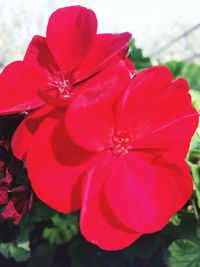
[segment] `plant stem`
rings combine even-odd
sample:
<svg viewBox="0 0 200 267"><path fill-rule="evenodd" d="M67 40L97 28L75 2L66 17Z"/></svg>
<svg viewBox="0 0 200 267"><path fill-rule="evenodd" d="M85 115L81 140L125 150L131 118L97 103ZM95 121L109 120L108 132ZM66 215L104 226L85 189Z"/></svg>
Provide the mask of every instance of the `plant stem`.
<svg viewBox="0 0 200 267"><path fill-rule="evenodd" d="M191 199L191 203L193 207L196 220L197 220L198 224L200 223L199 220L199 215L198 211L197 206L194 199L192 197Z"/></svg>

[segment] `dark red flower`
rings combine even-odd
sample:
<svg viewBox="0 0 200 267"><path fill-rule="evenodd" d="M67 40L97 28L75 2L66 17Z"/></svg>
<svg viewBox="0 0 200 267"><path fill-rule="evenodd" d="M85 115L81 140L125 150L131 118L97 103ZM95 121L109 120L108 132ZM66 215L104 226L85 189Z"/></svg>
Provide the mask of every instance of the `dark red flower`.
<svg viewBox="0 0 200 267"><path fill-rule="evenodd" d="M18 152L22 156L26 151L26 165L33 189L41 200L61 212L68 212L81 209L80 226L82 232L86 239L104 249L114 250L126 247L143 234L160 230L169 220L186 202L190 198L192 191L192 180L189 169L184 160L189 146L190 140L198 124L198 113L192 108L187 82L181 78L175 81L167 67L154 67L136 74L128 86L129 79L121 70L115 76L108 70L101 73L102 79L91 79L79 92L69 106L67 113L57 108L53 111L46 106L28 116L18 130L17 134L19 143Z"/></svg>
<svg viewBox="0 0 200 267"><path fill-rule="evenodd" d="M5 146L3 141L0 141L0 178L3 178L5 175L5 161L7 160L7 156L4 154L6 154L5 151L8 151L3 147Z"/></svg>
<svg viewBox="0 0 200 267"><path fill-rule="evenodd" d="M80 85L80 83L84 82L102 70L105 66L114 61L118 61L124 58L128 48L127 44L131 37L130 33L114 34L97 34L97 20L93 11L80 6L74 6L59 9L51 15L47 28L46 38L41 36L35 36L30 43L23 61L16 61L7 66L3 71L0 77L0 99L3 99L0 103L0 114L16 113L27 110L31 110L40 107L46 103L58 106L66 106L69 98Z"/></svg>
<svg viewBox="0 0 200 267"><path fill-rule="evenodd" d="M7 204L8 200L8 193L11 181L12 181L11 175L7 172L8 173L3 173L5 172L4 168L5 170L5 165L3 165L1 169L1 174L5 175L4 176L4 178L1 177L0 180L0 205L4 205Z"/></svg>
<svg viewBox="0 0 200 267"><path fill-rule="evenodd" d="M14 224L18 224L21 219L27 211L31 209L33 202L33 194L29 186L24 182L19 184L18 179L20 179L19 175L22 174L23 167L23 163L14 157L10 150L10 146L8 142L1 142L0 149L0 171L1 175L0 180L0 201L1 209L0 218L0 222L6 219L12 219Z"/></svg>
<svg viewBox="0 0 200 267"><path fill-rule="evenodd" d="M26 185L22 185L20 186L9 190L9 193L11 196L7 202L4 208L0 215L0 221L6 220L7 219L11 219L13 220L13 224L18 224L22 218L31 208L33 204L33 194L29 187L24 186Z"/></svg>

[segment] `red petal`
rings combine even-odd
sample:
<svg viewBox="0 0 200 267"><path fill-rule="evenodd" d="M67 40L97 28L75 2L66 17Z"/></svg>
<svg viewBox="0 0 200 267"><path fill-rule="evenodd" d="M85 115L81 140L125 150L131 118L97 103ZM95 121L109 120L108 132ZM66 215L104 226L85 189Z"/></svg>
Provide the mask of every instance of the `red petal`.
<svg viewBox="0 0 200 267"><path fill-rule="evenodd" d="M12 223L17 224L18 224L21 219L23 215L19 213L18 212L15 207L15 205L13 201L11 200L10 199L8 203L5 207L0 215L0 223L3 220L9 219L13 219L15 221Z"/></svg>
<svg viewBox="0 0 200 267"><path fill-rule="evenodd" d="M52 112L52 116L49 115L48 117L44 119L36 133L34 135L34 139L31 147L27 153L27 158L26 160L28 173L32 187L38 197L48 205L61 212L70 212L80 208L81 186L82 182L81 175L88 166L90 159L93 154L84 151L74 144L68 136L65 130L64 125L61 120L63 116L63 112L59 112L57 108L57 111Z"/></svg>
<svg viewBox="0 0 200 267"><path fill-rule="evenodd" d="M8 186L4 185L0 185L0 205L3 205L7 203L8 201L8 190L9 190Z"/></svg>
<svg viewBox="0 0 200 267"><path fill-rule="evenodd" d="M173 83L158 96L150 106L147 110L147 114L143 118L141 122L143 126L139 139L134 142L134 148L151 147L177 147L179 143L181 146L185 145L189 147L190 140L196 129L198 125L198 120L199 116L196 111L192 107L191 102L191 98L188 92L189 87L186 81L180 78ZM137 136L137 132L135 135Z"/></svg>
<svg viewBox="0 0 200 267"><path fill-rule="evenodd" d="M44 104L42 100L38 98L37 94L37 90L46 80L46 79L40 70L32 65L21 61L16 61L7 66L3 71L0 76L0 100L1 98L0 105L0 114L18 113L26 110L30 110L38 107Z"/></svg>
<svg viewBox="0 0 200 267"><path fill-rule="evenodd" d="M3 176L4 178L5 170L5 164L4 159L3 161L1 157L0 160L0 180ZM0 148L1 148L1 147L0 146Z"/></svg>
<svg viewBox="0 0 200 267"><path fill-rule="evenodd" d="M29 45L24 58L24 61L29 63L34 64L39 67L43 68L44 72L45 70L47 75L48 75L48 72L52 74L58 71L58 67L46 43L46 38L38 35L34 36Z"/></svg>
<svg viewBox="0 0 200 267"><path fill-rule="evenodd" d="M59 9L52 14L49 20L47 31L47 43L59 66L61 70L72 70L75 66L81 62L83 57L87 52L91 45L96 35L97 22L95 14L90 10L80 6L72 6L68 7Z"/></svg>
<svg viewBox="0 0 200 267"><path fill-rule="evenodd" d="M131 59L127 56L126 56L124 60L125 63L127 68L128 68L132 76L133 75L136 73L136 69L134 64Z"/></svg>
<svg viewBox="0 0 200 267"><path fill-rule="evenodd" d="M141 234L135 232L129 229L119 222L117 218L114 216L112 211L111 211L103 193L103 186L107 178L110 171L111 165L111 161L110 157L104 157L97 162L95 167L90 170L85 180L83 196L83 201L81 210L80 225L81 231L85 238L90 242L97 245L101 248L105 250L116 250L124 248L128 246L136 240Z"/></svg>
<svg viewBox="0 0 200 267"><path fill-rule="evenodd" d="M182 161L179 162L176 151L168 151L166 154L159 150L155 150L144 153L134 152L136 153L130 153L125 156L116 159L114 166L105 186L105 192L108 202L117 218L128 227L143 233L149 233L160 230L162 228L166 225L171 217L180 209L181 209L191 196L192 192L192 179L190 175L188 166Z"/></svg>
<svg viewBox="0 0 200 267"><path fill-rule="evenodd" d="M144 115L148 114L147 111L149 106L151 106L151 103L155 101L156 97L166 89L170 84L173 78L171 73L168 68L159 66L160 67L153 67L146 70L142 71L135 76L132 80L128 88L122 95L117 105L117 127L119 132L134 129L135 132L138 127L138 133L142 131L138 126L143 119Z"/></svg>
<svg viewBox="0 0 200 267"><path fill-rule="evenodd" d="M130 80L129 73L127 69L116 65L112 65L82 85L80 85L80 88L76 87L77 92L74 96L67 112L66 121L66 126L71 136L76 143L86 149L93 151L101 150L111 146L111 138L114 128L114 119L112 109L112 104L121 91L125 88Z"/></svg>
<svg viewBox="0 0 200 267"><path fill-rule="evenodd" d="M94 43L91 48L90 50L81 63L74 71L73 75L74 82L77 82L82 80L96 73L106 65L112 61L116 61L124 58L125 55L128 49L128 42L131 38L131 34L127 32L124 33L120 34L100 34L96 36ZM115 57L118 55L119 53L119 57ZM123 51L123 53L120 52Z"/></svg>
<svg viewBox="0 0 200 267"><path fill-rule="evenodd" d="M199 115L197 114L190 114L192 115L185 116L171 122L172 123L165 124L161 127L156 129L148 134L144 135L142 135L140 139L134 141L133 144L134 148L137 149L160 148L175 148L179 146L184 146L188 148L185 151L184 158L186 157L190 142L193 135L198 125L198 121Z"/></svg>
<svg viewBox="0 0 200 267"><path fill-rule="evenodd" d="M32 139L33 141L34 134L37 130L39 126L42 122L47 115L48 117L48 113L53 109L52 106L44 105L44 106L40 108L33 112L24 119L18 127L15 132L12 138L12 144L11 142L13 154L18 158L24 161L24 157L29 148L32 144Z"/></svg>

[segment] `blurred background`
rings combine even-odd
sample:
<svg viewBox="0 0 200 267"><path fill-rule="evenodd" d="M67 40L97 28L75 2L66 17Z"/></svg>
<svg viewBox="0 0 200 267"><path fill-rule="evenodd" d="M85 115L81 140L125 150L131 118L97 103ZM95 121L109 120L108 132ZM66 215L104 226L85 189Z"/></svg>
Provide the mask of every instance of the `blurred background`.
<svg viewBox="0 0 200 267"><path fill-rule="evenodd" d="M160 0L142 0L138 1L134 0L108 0L42 0L38 1L34 0L0 0L0 60L1 67L16 59L21 59L30 40L34 34L40 34L45 35L46 26L49 15L57 8L70 5L80 4L93 9L97 15L99 23L98 32L111 32L116 33L126 31L131 32L136 41L137 46L142 47L144 55L150 56L153 61L165 62L172 58L176 60L188 60L194 62L200 62L200 0L170 0L166 1Z"/></svg>

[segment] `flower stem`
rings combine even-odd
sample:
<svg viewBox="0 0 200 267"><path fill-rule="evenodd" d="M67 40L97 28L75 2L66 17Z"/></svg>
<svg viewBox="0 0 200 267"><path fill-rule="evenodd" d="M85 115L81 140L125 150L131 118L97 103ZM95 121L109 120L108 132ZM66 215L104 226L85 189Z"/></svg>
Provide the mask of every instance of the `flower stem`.
<svg viewBox="0 0 200 267"><path fill-rule="evenodd" d="M196 220L197 220L198 224L200 223L199 220L199 215L197 206L194 199L192 197L191 199L191 203L193 207Z"/></svg>

